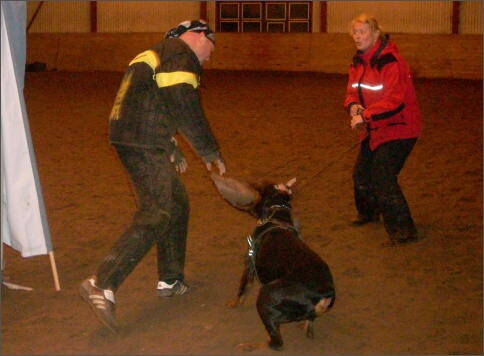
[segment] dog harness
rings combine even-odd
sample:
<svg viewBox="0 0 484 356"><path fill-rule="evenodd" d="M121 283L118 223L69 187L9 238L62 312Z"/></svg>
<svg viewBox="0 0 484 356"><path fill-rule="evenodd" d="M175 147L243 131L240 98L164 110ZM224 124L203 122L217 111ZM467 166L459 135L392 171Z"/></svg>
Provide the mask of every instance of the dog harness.
<svg viewBox="0 0 484 356"><path fill-rule="evenodd" d="M249 265L248 276L255 274L260 284L260 279L258 278L255 263L257 252L261 244L266 233L276 228L294 231L300 239L302 239L300 235L299 231L295 226L290 223L273 218L274 214L278 211L284 209L290 209L289 207L281 205L271 207L275 209L273 209L272 213L269 217L259 220L256 226L251 235L247 236L248 247L249 245L248 253Z"/></svg>

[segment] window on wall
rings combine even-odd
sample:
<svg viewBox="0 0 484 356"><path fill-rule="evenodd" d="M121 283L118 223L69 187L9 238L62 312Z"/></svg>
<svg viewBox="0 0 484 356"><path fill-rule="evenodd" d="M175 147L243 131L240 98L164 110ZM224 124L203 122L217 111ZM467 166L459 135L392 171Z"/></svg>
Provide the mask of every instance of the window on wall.
<svg viewBox="0 0 484 356"><path fill-rule="evenodd" d="M216 2L217 18L217 31L224 32L311 32L312 26L312 1L283 1L279 2L267 1L252 1L248 2L238 1Z"/></svg>

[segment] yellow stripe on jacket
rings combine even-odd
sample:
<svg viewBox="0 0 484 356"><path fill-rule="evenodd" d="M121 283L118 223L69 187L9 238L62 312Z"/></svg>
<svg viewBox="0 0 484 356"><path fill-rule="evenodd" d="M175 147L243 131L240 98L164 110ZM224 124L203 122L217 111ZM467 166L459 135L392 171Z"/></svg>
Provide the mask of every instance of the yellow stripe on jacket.
<svg viewBox="0 0 484 356"><path fill-rule="evenodd" d="M176 72L162 73L156 73L155 78L157 84L159 88L171 86L178 84L185 83L192 85L196 89L198 86L198 78L195 73L180 71L174 71Z"/></svg>
<svg viewBox="0 0 484 356"><path fill-rule="evenodd" d="M155 73L155 69L159 66L160 62L159 55L158 57L157 53L151 50L147 50L147 51L141 53L134 58L129 64L130 67L133 63L143 62L147 64L152 68L154 73Z"/></svg>
<svg viewBox="0 0 484 356"><path fill-rule="evenodd" d="M159 88L171 86L178 84L185 83L192 85L195 89L199 86L198 77L195 73L190 72L180 71L160 73L156 73L156 69L159 65L160 61L159 57L156 52L151 50L147 50L137 56L131 61L129 65L136 63L142 62L147 64L153 69L154 75L153 79L155 80Z"/></svg>

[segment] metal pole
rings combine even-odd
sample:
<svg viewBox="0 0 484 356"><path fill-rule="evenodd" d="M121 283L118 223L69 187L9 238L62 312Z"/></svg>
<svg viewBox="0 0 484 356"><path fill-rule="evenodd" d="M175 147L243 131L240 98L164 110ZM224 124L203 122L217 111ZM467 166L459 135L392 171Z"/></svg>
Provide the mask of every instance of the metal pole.
<svg viewBox="0 0 484 356"><path fill-rule="evenodd" d="M34 14L27 27L27 32L28 32L33 22L37 16L44 2L45 1L40 1L40 2Z"/></svg>

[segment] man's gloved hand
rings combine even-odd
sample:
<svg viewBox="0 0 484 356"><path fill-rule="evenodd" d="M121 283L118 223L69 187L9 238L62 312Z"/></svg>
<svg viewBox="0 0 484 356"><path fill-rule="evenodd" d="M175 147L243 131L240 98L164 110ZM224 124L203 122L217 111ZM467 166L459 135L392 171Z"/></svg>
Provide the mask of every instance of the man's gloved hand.
<svg viewBox="0 0 484 356"><path fill-rule="evenodd" d="M187 162L184 155L179 149L177 146L177 142L175 138L173 136L170 141L171 141L173 145L169 154L169 158L170 162L174 165L176 171L181 173L185 173L187 168Z"/></svg>
<svg viewBox="0 0 484 356"><path fill-rule="evenodd" d="M183 154L178 148L176 146L169 158L171 163L172 162L174 166L176 171L181 173L185 173L187 168L187 162L184 155Z"/></svg>
<svg viewBox="0 0 484 356"><path fill-rule="evenodd" d="M219 152L218 151L211 154L202 157L206 165L208 171L212 171L212 164L213 164L217 167L219 171L219 175L223 175L226 171L225 165L223 160Z"/></svg>
<svg viewBox="0 0 484 356"><path fill-rule="evenodd" d="M216 167L217 167L219 171L219 175L221 175L222 176L226 171L225 165L223 161L219 159L209 163L206 163L207 170L210 171L212 170L212 163L214 163Z"/></svg>

